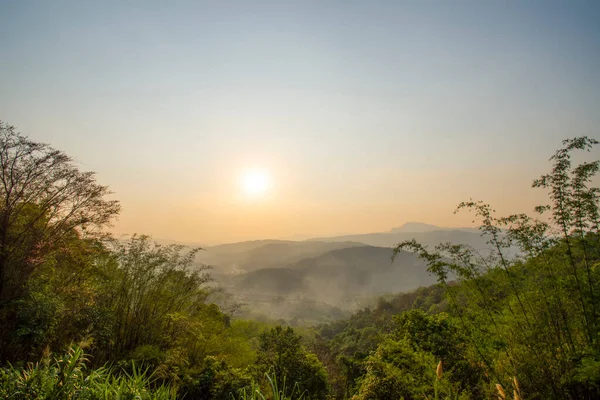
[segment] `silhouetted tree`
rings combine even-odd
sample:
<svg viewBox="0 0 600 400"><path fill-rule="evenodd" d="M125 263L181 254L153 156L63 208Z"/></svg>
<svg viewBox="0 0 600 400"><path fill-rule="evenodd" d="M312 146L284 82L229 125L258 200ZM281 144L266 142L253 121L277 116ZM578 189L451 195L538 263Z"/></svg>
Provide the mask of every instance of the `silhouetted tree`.
<svg viewBox="0 0 600 400"><path fill-rule="evenodd" d="M63 239L75 233L83 238L99 237L103 230L120 211L119 201L106 199L111 193L107 187L97 184L93 172L81 172L70 157L46 144L32 141L14 130L15 128L0 121L0 304L5 303L16 297L30 275L43 260L45 255L61 245Z"/></svg>

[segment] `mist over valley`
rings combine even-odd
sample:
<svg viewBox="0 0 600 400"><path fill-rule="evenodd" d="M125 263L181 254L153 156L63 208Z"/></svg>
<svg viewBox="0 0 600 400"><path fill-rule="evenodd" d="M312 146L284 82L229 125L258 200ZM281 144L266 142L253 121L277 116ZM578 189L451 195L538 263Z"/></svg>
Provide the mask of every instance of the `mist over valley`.
<svg viewBox="0 0 600 400"><path fill-rule="evenodd" d="M408 223L386 232L308 239L303 241L263 240L224 244L205 248L197 255L197 260L212 267L211 271L216 284L229 296L228 300L242 305L238 311L241 316L285 321L301 325L312 325L345 317L359 308L372 305L378 297L387 294L412 291L418 288L436 283L436 278L427 271L426 264L413 253L401 252L392 263L393 247L403 241L414 239L430 247L445 242L466 245L483 252L488 246L477 228L443 228L423 223Z"/></svg>

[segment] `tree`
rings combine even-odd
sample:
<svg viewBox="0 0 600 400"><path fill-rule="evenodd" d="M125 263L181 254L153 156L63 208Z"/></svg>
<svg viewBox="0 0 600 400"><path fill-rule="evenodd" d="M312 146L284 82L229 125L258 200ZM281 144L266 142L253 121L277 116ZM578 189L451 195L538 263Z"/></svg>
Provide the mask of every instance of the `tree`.
<svg viewBox="0 0 600 400"><path fill-rule="evenodd" d="M433 395L433 388L431 384L434 380L434 374L435 358L429 353L413 350L405 340L395 340L388 338L379 345L375 353L367 358L365 376L361 378L358 392L352 399L359 400L396 399L406 399L406 400L427 398Z"/></svg>
<svg viewBox="0 0 600 400"><path fill-rule="evenodd" d="M187 346L188 352L204 347L204 342L199 340L207 329L208 322L220 321L222 325L224 316L216 306L207 308L205 301L209 292L205 285L210 279L206 266L195 267L193 263L198 249L193 249L184 253L184 246L176 245L162 246L151 242L149 236L133 236L128 242L122 243L114 242L114 254L105 261L104 269L107 279L103 303L114 317L109 343L99 344L103 352L101 356L102 361L125 357L139 346L155 346L162 350L177 344L190 336L196 339L194 343Z"/></svg>
<svg viewBox="0 0 600 400"><path fill-rule="evenodd" d="M283 329L280 325L270 330L263 333L259 338L259 354L256 364L259 377L266 372L271 371L279 382L285 380L288 391L285 395L289 396L297 383L302 392L306 392L305 399L325 399L329 391L327 379L327 374L323 365L314 354L307 351L301 343L301 336L296 334L291 327Z"/></svg>
<svg viewBox="0 0 600 400"><path fill-rule="evenodd" d="M96 183L94 172L81 172L70 157L46 144L32 141L15 131L14 127L0 121L0 304L7 303L18 295L32 272L42 263L45 256L55 249L61 246L63 239L74 233L84 238L100 237L102 231L120 211L119 201L106 199L111 193L108 188Z"/></svg>
<svg viewBox="0 0 600 400"><path fill-rule="evenodd" d="M83 240L74 236L70 242L66 240L61 249L52 252L33 274L28 279L26 293L14 300L2 310L4 317L8 317L3 322L3 339L0 355L12 360L37 359L47 350L62 350L72 343L85 342L93 331L95 337L102 337L101 332L106 330L106 313L99 303L103 291L104 273L98 266L98 260L108 252L102 244L95 241Z"/></svg>
<svg viewBox="0 0 600 400"><path fill-rule="evenodd" d="M468 361L469 344L467 339L453 320L447 314L429 315L422 310L415 309L394 317L397 327L393 335L394 339L405 341L414 351L427 353L433 355L435 359L443 361L446 371L450 376L452 381L456 382L461 390L470 390L479 397L482 393L477 393L484 374L482 369Z"/></svg>
<svg viewBox="0 0 600 400"><path fill-rule="evenodd" d="M599 142L586 136L564 140L563 145L551 158L552 171L533 181L532 187L547 190L549 203L535 208L536 214L546 214L539 218L524 213L498 218L490 205L472 200L458 204L457 211L464 209L472 211L481 224L480 229L492 249L491 254L483 254L467 246L444 243L431 250L413 240L400 243L395 250L395 254L402 250L415 251L427 264L429 272L436 275L440 284L445 287L451 310L469 346L464 349L472 353L491 381L504 386L518 377L525 392L533 398L598 398L600 391L599 311L600 305L597 295L600 291L600 234L599 230L600 188L593 186L595 174L600 170L600 161L584 162L574 166L572 160L575 151L588 151ZM414 314L403 322L420 326L413 332L405 327L403 332L419 338L419 346L443 358L446 345L426 333L433 325ZM453 286L448 280L452 273L458 281ZM457 372L456 367L452 374L457 377L469 371ZM447 354L461 353L453 350Z"/></svg>

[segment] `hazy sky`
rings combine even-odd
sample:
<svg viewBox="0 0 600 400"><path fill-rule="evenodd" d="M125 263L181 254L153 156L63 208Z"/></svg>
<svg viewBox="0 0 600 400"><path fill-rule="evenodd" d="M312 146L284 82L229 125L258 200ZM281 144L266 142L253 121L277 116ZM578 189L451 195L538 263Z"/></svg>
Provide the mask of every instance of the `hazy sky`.
<svg viewBox="0 0 600 400"><path fill-rule="evenodd" d="M455 204L470 197L490 201L502 212L529 211L541 196L529 186L532 179L547 169L546 161L563 138L579 135L600 136L600 2L596 1L301 1L51 1L5 0L0 3L0 118L34 139L47 142L73 156L85 170L97 171L99 182L111 186L124 209L114 229L118 233L140 232L177 240L210 243L259 238L382 231L411 220L450 226L470 224L469 215L452 215ZM266 195L248 199L240 188L240 174L255 167L269 172L272 186Z"/></svg>

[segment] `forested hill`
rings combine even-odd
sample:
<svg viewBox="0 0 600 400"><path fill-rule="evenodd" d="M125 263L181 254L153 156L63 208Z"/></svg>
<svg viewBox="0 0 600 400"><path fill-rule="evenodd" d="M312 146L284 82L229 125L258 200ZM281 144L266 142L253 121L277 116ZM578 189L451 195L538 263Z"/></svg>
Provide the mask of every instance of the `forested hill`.
<svg viewBox="0 0 600 400"><path fill-rule="evenodd" d="M389 293L406 292L435 283L436 278L429 273L423 261L408 253L400 253L392 263L393 251L391 247L372 246L354 241L344 241L337 238L324 238L320 240L297 241L262 240L219 245L207 248L198 255L198 260L211 265L213 277L237 301L244 304L241 315L269 317L306 325L325 322L347 314L363 306L377 296ZM476 228L467 228L458 230L417 223L410 223L389 233L366 235L375 237L392 235L396 244L402 239L424 238L431 243L449 242L474 246L478 249L490 249Z"/></svg>
<svg viewBox="0 0 600 400"><path fill-rule="evenodd" d="M347 248L329 251L318 256L303 259L284 267L261 269L227 278L221 277L224 287L247 305L255 313L262 313L278 319L293 320L297 323L310 324L322 322L339 317L340 312L350 312L365 304L368 300L383 294L410 291L422 286L427 286L435 283L435 277L428 273L424 262L411 253L403 252L392 262L393 249L369 246L353 246Z"/></svg>
<svg viewBox="0 0 600 400"><path fill-rule="evenodd" d="M260 292L270 292L276 294L303 292L310 296L315 296L337 301L361 294L380 294L410 290L420 286L432 284L436 280L427 271L423 262L416 255L409 253L403 253L392 263L393 249L369 246L362 246L330 251L316 257L306 258L280 269L258 270L239 276L240 284L239 288L255 289ZM261 278L267 275L271 275L271 282L265 282ZM288 276L296 278L288 284L284 283ZM334 295L340 296L337 300Z"/></svg>
<svg viewBox="0 0 600 400"><path fill-rule="evenodd" d="M365 245L357 242L315 242L268 240L262 240L218 245L205 248L198 256L198 261L217 267L217 273L235 274L254 271L260 269L285 267L300 260L321 255L329 251Z"/></svg>

